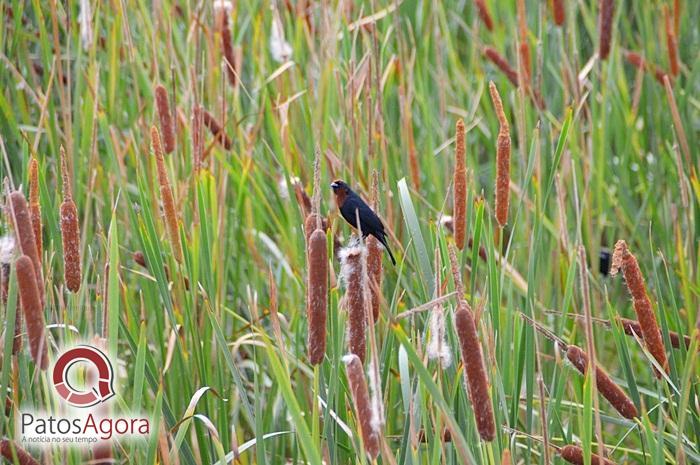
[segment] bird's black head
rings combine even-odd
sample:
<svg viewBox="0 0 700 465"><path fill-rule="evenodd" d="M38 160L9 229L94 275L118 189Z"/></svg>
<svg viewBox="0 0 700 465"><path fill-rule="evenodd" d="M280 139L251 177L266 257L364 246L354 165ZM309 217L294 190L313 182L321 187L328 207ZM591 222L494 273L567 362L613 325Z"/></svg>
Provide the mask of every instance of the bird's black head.
<svg viewBox="0 0 700 465"><path fill-rule="evenodd" d="M335 181L330 184L332 185L330 185L333 190L335 194L347 194L351 192L350 188L344 181L340 180L335 180Z"/></svg>

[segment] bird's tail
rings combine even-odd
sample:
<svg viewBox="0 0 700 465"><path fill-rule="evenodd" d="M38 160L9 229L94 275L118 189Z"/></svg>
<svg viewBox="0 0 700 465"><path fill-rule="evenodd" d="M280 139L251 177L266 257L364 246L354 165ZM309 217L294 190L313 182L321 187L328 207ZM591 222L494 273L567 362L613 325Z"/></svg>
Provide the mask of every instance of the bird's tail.
<svg viewBox="0 0 700 465"><path fill-rule="evenodd" d="M396 265L396 261L390 248L389 247L385 236L381 236L383 237L379 238L380 241L388 253L392 262L394 266Z"/></svg>

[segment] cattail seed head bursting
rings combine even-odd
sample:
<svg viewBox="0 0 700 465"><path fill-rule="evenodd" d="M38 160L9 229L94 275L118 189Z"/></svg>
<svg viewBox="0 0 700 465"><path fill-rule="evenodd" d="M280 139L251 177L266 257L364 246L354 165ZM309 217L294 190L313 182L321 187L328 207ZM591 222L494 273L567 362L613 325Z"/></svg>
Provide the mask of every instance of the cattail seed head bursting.
<svg viewBox="0 0 700 465"><path fill-rule="evenodd" d="M578 446L572 445L566 445L559 450L559 455L567 462L576 465L584 465L584 456L583 449ZM602 458L595 454L591 454L591 465L615 465L615 463L607 459Z"/></svg>
<svg viewBox="0 0 700 465"><path fill-rule="evenodd" d="M510 137L509 124L505 114L500 96L494 83L490 81L489 85L491 97L499 122L499 130L497 138L496 182L495 209L496 218L498 223L501 228L507 223L509 200L510 170L510 162L511 142Z"/></svg>
<svg viewBox="0 0 700 465"><path fill-rule="evenodd" d="M430 360L439 360L441 366L445 369L450 366L452 359L452 354L446 339L445 320L445 315L443 305L437 305L431 312L429 319L430 338L426 349L427 355Z"/></svg>
<svg viewBox="0 0 700 465"><path fill-rule="evenodd" d="M36 242L30 214L27 202L23 194L18 191L10 193L10 207L11 215L13 215L16 234L19 245L20 253L28 256L32 261L34 268L34 274L39 295L41 307L43 308L44 304L44 285L41 265L36 246Z"/></svg>
<svg viewBox="0 0 700 465"><path fill-rule="evenodd" d="M33 458L28 452L21 448L15 443L3 437L0 441L0 456L4 457L9 463L14 463L15 457L17 458L17 463L20 465L40 465L38 461Z"/></svg>
<svg viewBox="0 0 700 465"><path fill-rule="evenodd" d="M624 392L609 376L602 368L596 366L596 386L601 395L625 418L632 419L638 416L638 412L634 404L631 400ZM589 364L589 357L582 349L574 345L569 345L566 354L567 358L581 374L585 375Z"/></svg>
<svg viewBox="0 0 700 465"><path fill-rule="evenodd" d="M462 251L465 245L466 231L467 174L466 162L465 133L465 128L463 120L459 119L456 124L455 137L456 144L455 159L453 209L453 222L455 242L457 247Z"/></svg>
<svg viewBox="0 0 700 465"><path fill-rule="evenodd" d="M166 225L172 248L175 260L181 263L182 257L178 223L179 223L173 194L165 165L159 134L156 127L152 125L151 132L151 138L153 150L156 159L158 180L160 187L160 191Z"/></svg>
<svg viewBox="0 0 700 465"><path fill-rule="evenodd" d="M326 329L328 286L328 270L327 237L323 230L317 229L309 236L307 247L308 273L307 293L308 349L309 362L314 365L319 364L323 361L326 347Z"/></svg>
<svg viewBox="0 0 700 465"><path fill-rule="evenodd" d="M167 90L160 84L156 86L155 91L156 105L158 113L161 131L163 135L163 145L165 153L171 154L175 148L175 133L172 114L171 114Z"/></svg>
<svg viewBox="0 0 700 465"><path fill-rule="evenodd" d="M619 240L616 244L613 252L611 276L617 275L618 271L622 271L628 289L632 297L633 304L640 326L644 342L648 350L664 370L668 370L666 355L660 329L658 325L640 268L636 258L629 250L625 240ZM661 377L661 373L656 373L657 377Z"/></svg>
<svg viewBox="0 0 700 465"><path fill-rule="evenodd" d="M367 284L366 271L366 260L367 252L365 246L358 241L341 250L339 254L341 265L341 275L346 284L346 290L344 298L344 304L348 314L348 330L347 339L350 353L357 355L362 362L364 362L366 353L366 330L367 320L365 308L365 288Z"/></svg>
<svg viewBox="0 0 700 465"><path fill-rule="evenodd" d="M38 179L38 160L32 156L29 167L29 178L30 190L29 205L32 223L35 239L38 257L40 262L42 257L42 226Z"/></svg>
<svg viewBox="0 0 700 465"><path fill-rule="evenodd" d="M11 235L0 237L0 299L5 306L8 300L9 285L9 281L11 269L11 264L14 259L15 251L15 241L13 237ZM14 335L12 351L13 356L21 351L22 341L21 329L22 325L22 315L20 309L19 302L17 302L15 316Z"/></svg>
<svg viewBox="0 0 700 465"><path fill-rule="evenodd" d="M469 395L474 412L478 431L482 440L490 442L495 438L496 432L492 403L489 394L488 381L474 319L466 301L460 300L455 316L455 326L460 345L465 374Z"/></svg>
<svg viewBox="0 0 700 465"><path fill-rule="evenodd" d="M41 303L39 292L37 288L32 260L26 255L22 255L15 263L17 279L21 305L24 313L24 317L26 324L31 355L36 364L44 371L48 366L47 340L45 334L45 323L43 311L43 307Z"/></svg>
<svg viewBox="0 0 700 465"><path fill-rule="evenodd" d="M366 381L361 360L356 354L349 354L343 357L343 361L346 366L346 372L351 393L356 412L361 434L366 452L370 459L374 459L379 455L380 447L379 437L381 433L373 427L372 422L373 413Z"/></svg>
<svg viewBox="0 0 700 465"><path fill-rule="evenodd" d="M63 182L63 201L60 207L60 221L63 249L64 271L64 279L66 286L70 291L75 293L79 290L81 282L80 237L77 208L72 198L72 191L68 172L65 152L61 146L61 166Z"/></svg>

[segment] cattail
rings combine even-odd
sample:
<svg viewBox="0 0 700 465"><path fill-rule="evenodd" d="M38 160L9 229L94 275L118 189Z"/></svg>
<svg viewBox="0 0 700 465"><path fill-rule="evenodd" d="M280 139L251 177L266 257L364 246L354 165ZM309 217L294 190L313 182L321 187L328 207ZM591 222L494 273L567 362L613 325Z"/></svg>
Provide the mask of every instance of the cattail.
<svg viewBox="0 0 700 465"><path fill-rule="evenodd" d="M160 136L156 127L152 125L151 130L151 139L154 154L156 158L158 179L163 206L165 220L173 251L174 257L176 261L181 262L182 256L177 215L175 207L175 203L170 183L166 169L160 140Z"/></svg>
<svg viewBox="0 0 700 465"><path fill-rule="evenodd" d="M498 51L496 51L493 47L488 46L484 48L484 52L487 58L492 62L503 72L513 85L517 87L519 82L518 77L518 73Z"/></svg>
<svg viewBox="0 0 700 465"><path fill-rule="evenodd" d="M505 114L500 96L494 83L490 81L489 85L491 97L499 122L499 130L497 138L496 184L495 207L495 213L497 221L500 227L503 228L507 222L509 199L510 169L510 162L511 142L510 137L509 124Z"/></svg>
<svg viewBox="0 0 700 465"><path fill-rule="evenodd" d="M42 228L41 209L39 196L38 173L38 160L32 156L29 167L29 182L30 186L29 205L31 218L38 256L40 263L42 258Z"/></svg>
<svg viewBox="0 0 700 465"><path fill-rule="evenodd" d="M310 198L304 189L303 185L298 178L294 178L292 181L295 193L295 196L300 207L304 218L308 217L312 210L312 204Z"/></svg>
<svg viewBox="0 0 700 465"><path fill-rule="evenodd" d="M484 0L475 0L475 5L477 9L478 14L481 20L482 20L489 31L493 31L493 21Z"/></svg>
<svg viewBox="0 0 700 465"><path fill-rule="evenodd" d="M230 150L233 144L232 141L225 131L221 124L219 122L211 113L204 109L202 109L202 117L204 125L208 128L219 144L223 146L225 150Z"/></svg>
<svg viewBox="0 0 700 465"><path fill-rule="evenodd" d="M144 255L143 252L139 251L135 251L132 255L133 260L142 267L147 268L146 260Z"/></svg>
<svg viewBox="0 0 700 465"><path fill-rule="evenodd" d="M530 78L531 62L530 55L530 51L528 43L528 31L526 19L525 0L517 0L517 16L520 42L519 46L520 66L524 83L529 86Z"/></svg>
<svg viewBox="0 0 700 465"><path fill-rule="evenodd" d="M348 346L350 353L355 354L364 362L366 353L366 325L365 296L364 290L367 285L365 263L367 253L365 246L359 241L340 251L341 273L346 283L346 292L344 298L344 304L348 314Z"/></svg>
<svg viewBox="0 0 700 465"><path fill-rule="evenodd" d="M308 354L310 363L314 365L319 364L323 361L326 347L326 321L328 286L328 270L327 237L324 231L320 229L315 229L308 239L307 249L308 269L307 302L308 336Z"/></svg>
<svg viewBox="0 0 700 465"><path fill-rule="evenodd" d="M0 238L0 299L4 305L7 305L9 288L10 269L15 251L15 241L13 237L8 235ZM22 321L22 317L18 301L17 310L15 313L15 320L14 335L12 351L13 356L21 351L22 340L21 331Z"/></svg>
<svg viewBox="0 0 700 465"><path fill-rule="evenodd" d="M372 418L373 414L361 359L355 354L349 354L343 357L343 361L346 366L346 372L360 430L365 450L370 459L372 460L379 456L380 449L380 431L373 427L372 422Z"/></svg>
<svg viewBox="0 0 700 465"><path fill-rule="evenodd" d="M236 70L236 63L232 36L227 14L225 11L221 13L221 18L220 22L221 32L222 47L224 62L224 67L231 86L235 88L237 83Z"/></svg>
<svg viewBox="0 0 700 465"><path fill-rule="evenodd" d="M638 321L624 318L617 318L626 334L631 336L636 335L641 337L642 333L641 326ZM681 335L675 332L669 332L669 337L672 347L679 348L682 340L687 349L691 343L691 339L689 336Z"/></svg>
<svg viewBox="0 0 700 465"><path fill-rule="evenodd" d="M445 322L445 313L442 305L438 304L432 309L429 319L430 339L427 345L426 350L429 359L434 360L438 360L443 368L449 367L452 360L452 354L446 339Z"/></svg>
<svg viewBox="0 0 700 465"><path fill-rule="evenodd" d="M165 153L171 154L175 148L175 134L173 120L169 105L168 93L164 86L159 84L155 89L156 105L159 118L161 131L163 135L163 146Z"/></svg>
<svg viewBox="0 0 700 465"><path fill-rule="evenodd" d="M195 105L193 109L192 118L192 136L193 156L194 160L195 172L200 169L203 158L204 145L203 134L203 110L200 105Z"/></svg>
<svg viewBox="0 0 700 465"><path fill-rule="evenodd" d="M583 451L579 446L571 445L567 445L559 449L559 455L566 461L575 465L584 465L584 455ZM615 465L615 463L607 459L599 457L598 455L591 453L591 465Z"/></svg>
<svg viewBox="0 0 700 465"><path fill-rule="evenodd" d="M601 60L606 60L610 52L614 9L614 0L599 0L599 56Z"/></svg>
<svg viewBox="0 0 700 465"><path fill-rule="evenodd" d="M39 462L32 457L28 452L21 448L16 444L8 439L4 438L0 440L0 455L11 463L18 463L20 465L39 465ZM15 462L15 456L17 461Z"/></svg>
<svg viewBox="0 0 700 465"><path fill-rule="evenodd" d="M22 255L15 263L16 273L21 305L24 313L31 355L36 364L44 371L48 366L47 343L45 333L45 321L39 292L36 285L35 275L32 260L26 255Z"/></svg>
<svg viewBox="0 0 700 465"><path fill-rule="evenodd" d="M489 393L488 382L481 349L473 316L466 301L460 298L455 316L455 326L460 345L466 380L470 398L474 412L478 431L481 438L485 441L492 441L496 435L493 409Z"/></svg>
<svg viewBox="0 0 700 465"><path fill-rule="evenodd" d="M624 55L626 60L633 66L638 69L643 70L649 72L653 74L656 81L663 85L666 73L664 72L654 65L645 60L644 57L637 53L636 52L626 51Z"/></svg>
<svg viewBox="0 0 700 465"><path fill-rule="evenodd" d="M640 326L643 339L648 350L657 361L664 371L668 370L667 361L661 333L648 295L643 277L636 258L629 251L625 240L619 240L615 245L612 262L611 276L616 275L621 270L625 279L627 287L632 297L634 307ZM662 375L655 370L657 376L659 379Z"/></svg>
<svg viewBox="0 0 700 465"><path fill-rule="evenodd" d="M639 415L634 404L621 388L616 384L602 368L596 366L595 378L598 392L624 417L631 420ZM585 375L587 371L589 363L589 357L582 349L574 345L568 345L566 355L569 360L580 373Z"/></svg>
<svg viewBox="0 0 700 465"><path fill-rule="evenodd" d="M670 71L673 76L678 76L680 70L680 66L678 56L678 46L675 32L667 5L664 5L663 9L665 24L667 48L668 49L669 65Z"/></svg>
<svg viewBox="0 0 700 465"><path fill-rule="evenodd" d="M511 455L510 450L506 448L506 449L503 450L501 458L501 465L511 465L512 461L511 460Z"/></svg>
<svg viewBox="0 0 700 465"><path fill-rule="evenodd" d="M61 146L61 167L63 182L63 201L60 207L60 220L63 248L64 270L64 280L69 291L76 293L79 290L81 282L80 241L80 237L77 208L72 198L72 191L67 166L65 150Z"/></svg>
<svg viewBox="0 0 700 465"><path fill-rule="evenodd" d="M18 191L10 193L10 199L11 213L14 219L15 230L19 246L20 253L27 256L31 259L34 269L34 274L39 295L40 306L43 310L44 302L44 289L43 276L36 246L31 218L27 202L23 194Z"/></svg>
<svg viewBox="0 0 700 465"><path fill-rule="evenodd" d="M563 26L565 19L565 11L564 0L552 0L552 5L553 15L554 21L557 26Z"/></svg>
<svg viewBox="0 0 700 465"><path fill-rule="evenodd" d="M369 281L372 314L374 323L378 322L381 297L381 292L383 269L382 261L383 247L375 237L370 235L366 239L367 253L367 273ZM376 212L378 208L378 174L374 170L372 178L372 185L371 206Z"/></svg>
<svg viewBox="0 0 700 465"><path fill-rule="evenodd" d="M466 231L467 174L466 161L465 136L465 128L463 120L459 119L456 124L455 137L456 142L455 157L453 204L453 223L455 242L458 249L463 250L465 245Z"/></svg>

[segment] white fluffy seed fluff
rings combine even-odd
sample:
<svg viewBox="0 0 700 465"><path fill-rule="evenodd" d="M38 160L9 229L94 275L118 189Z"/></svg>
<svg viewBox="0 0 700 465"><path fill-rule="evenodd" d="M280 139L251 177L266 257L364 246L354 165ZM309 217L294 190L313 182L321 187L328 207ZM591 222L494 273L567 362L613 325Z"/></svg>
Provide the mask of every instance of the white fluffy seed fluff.
<svg viewBox="0 0 700 465"><path fill-rule="evenodd" d="M233 9L233 5L231 1L227 0L216 0L213 4L213 9L216 11L223 10L228 13L230 13Z"/></svg>
<svg viewBox="0 0 700 465"><path fill-rule="evenodd" d="M16 245L14 237L11 235L8 235L0 237L0 263L5 264L11 263L14 255Z"/></svg>
<svg viewBox="0 0 700 465"><path fill-rule="evenodd" d="M269 47L273 60L279 63L286 62L291 57L292 51L291 45L285 40L283 26L281 22L277 16L273 14L273 18L270 32Z"/></svg>
<svg viewBox="0 0 700 465"><path fill-rule="evenodd" d="M385 415L380 386L380 381L378 375L379 371L374 362L375 358L373 357L369 365L368 375L369 379L369 385L371 397L371 426L373 431L378 434L381 432L385 422Z"/></svg>
<svg viewBox="0 0 700 465"><path fill-rule="evenodd" d="M445 322L445 316L443 307L438 304L431 312L429 320L430 339L427 346L427 355L430 360L439 360L443 368L449 367L452 360L452 356L450 348L446 341Z"/></svg>
<svg viewBox="0 0 700 465"><path fill-rule="evenodd" d="M353 237L349 242L347 246L343 248L339 251L338 256L341 266L340 275L339 277L343 283L347 284L347 277L356 271L352 262L353 261L347 259L359 255L364 255L361 258L360 263L365 262L365 258L367 253L367 249L363 242L360 241L357 237Z"/></svg>

